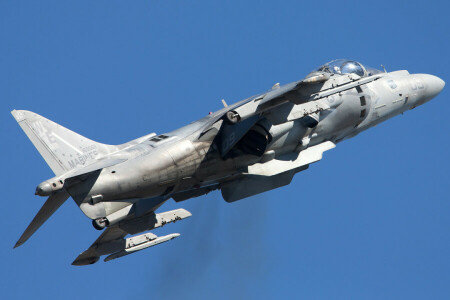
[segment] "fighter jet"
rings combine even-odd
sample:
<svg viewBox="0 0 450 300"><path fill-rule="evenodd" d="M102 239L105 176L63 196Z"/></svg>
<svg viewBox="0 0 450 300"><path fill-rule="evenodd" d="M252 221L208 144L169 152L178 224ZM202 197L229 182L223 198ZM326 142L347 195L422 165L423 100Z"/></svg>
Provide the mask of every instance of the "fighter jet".
<svg viewBox="0 0 450 300"><path fill-rule="evenodd" d="M226 202L233 202L290 184L296 173L306 170L311 164L321 160L324 152L334 148L336 144L399 114L423 104L438 95L446 83L436 76L425 74L411 74L406 70L387 72L367 67L355 61L340 59L325 64L307 75L304 79L281 86L277 83L269 90L231 105L222 100L224 108L177 130L159 135L153 133L120 145L105 145L86 138L32 112L13 109L12 114L54 173L54 177L39 184L36 189L36 195L49 197L18 241L15 247L22 245L70 196L98 230L104 230L98 239L74 260L73 265L84 265L96 263L102 255L107 255L106 262L179 237L177 233L159 237L152 233L137 234L192 216L188 211L181 209L164 212L155 212L170 198L178 202L219 190Z"/></svg>

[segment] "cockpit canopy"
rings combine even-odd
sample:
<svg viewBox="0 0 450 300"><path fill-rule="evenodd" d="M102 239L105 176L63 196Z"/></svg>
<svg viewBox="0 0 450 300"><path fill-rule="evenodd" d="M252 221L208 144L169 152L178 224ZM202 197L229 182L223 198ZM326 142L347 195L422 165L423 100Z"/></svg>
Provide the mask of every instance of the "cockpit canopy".
<svg viewBox="0 0 450 300"><path fill-rule="evenodd" d="M368 67L364 67L363 65L358 62L350 60L344 59L338 59L329 62L323 65L313 72L325 72L335 74L355 74L363 77L367 76L371 76L375 74L382 73L381 71L373 68Z"/></svg>

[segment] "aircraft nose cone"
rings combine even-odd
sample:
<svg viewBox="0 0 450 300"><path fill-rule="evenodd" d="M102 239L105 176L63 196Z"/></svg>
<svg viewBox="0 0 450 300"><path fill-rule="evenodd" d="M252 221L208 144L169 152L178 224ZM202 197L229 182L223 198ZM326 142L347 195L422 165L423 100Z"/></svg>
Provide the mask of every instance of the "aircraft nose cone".
<svg viewBox="0 0 450 300"><path fill-rule="evenodd" d="M422 78L427 88L426 89L427 98L431 99L432 98L436 96L441 92L445 85L445 82L440 78L436 76L432 75L424 74Z"/></svg>

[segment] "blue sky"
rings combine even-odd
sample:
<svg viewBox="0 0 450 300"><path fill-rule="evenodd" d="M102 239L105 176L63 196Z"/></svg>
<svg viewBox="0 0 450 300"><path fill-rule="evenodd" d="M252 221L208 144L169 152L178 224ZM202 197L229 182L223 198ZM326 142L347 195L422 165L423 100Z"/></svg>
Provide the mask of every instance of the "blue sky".
<svg viewBox="0 0 450 300"><path fill-rule="evenodd" d="M2 167L2 233L0 291L4 299L44 298L87 299L102 297L110 299L187 298L271 298L292 297L303 299L444 299L450 298L449 133L448 111L450 107L448 87L433 101L386 122L328 151L323 160L296 176L289 186L232 204L225 203L218 192L180 203L168 201L161 210L184 207L194 214L191 218L156 230L155 234L182 233L178 239L115 261L81 268L70 265L74 258L100 235L72 201L68 201L25 245L13 250L13 246L46 199L34 196L35 185L54 175L10 115L12 109L31 110L94 140L105 143L119 144L151 132L165 133L221 108L221 98L231 103L268 89L276 82L283 84L300 79L315 67L335 58L352 58L374 67L385 65L388 71L406 69L413 73L432 73L449 82L450 18L448 1L328 1L302 2L239 1L219 3L215 1L0 1L0 128Z"/></svg>

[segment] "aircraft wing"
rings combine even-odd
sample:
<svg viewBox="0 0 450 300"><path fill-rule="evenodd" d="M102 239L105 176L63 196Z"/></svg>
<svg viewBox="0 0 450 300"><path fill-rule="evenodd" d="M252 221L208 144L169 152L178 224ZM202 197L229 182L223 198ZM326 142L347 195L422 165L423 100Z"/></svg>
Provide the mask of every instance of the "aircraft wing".
<svg viewBox="0 0 450 300"><path fill-rule="evenodd" d="M330 75L326 73L318 73L298 81L293 82L283 86L276 85L269 91L265 93L255 95L229 106L227 106L213 114L203 132L207 131L210 127L213 124L225 116L231 122L237 122L262 113L275 107L287 102L291 102L295 104L301 104L309 101L311 96L322 86L324 82L330 78ZM240 117L234 115L237 113ZM236 118L239 119L233 119L233 115Z"/></svg>
<svg viewBox="0 0 450 300"><path fill-rule="evenodd" d="M209 130L212 125L221 119L225 116L232 117L232 113L236 113L236 110L242 111L242 115L246 118L257 115L269 109L279 105L283 103L287 102L285 96L291 92L295 91L297 87L302 81L292 83L275 90L270 91L266 93L255 95L234 104L226 107L216 112L211 116L203 129L202 134Z"/></svg>
<svg viewBox="0 0 450 300"><path fill-rule="evenodd" d="M83 252L73 261L72 265L83 265L92 264L98 261L101 254L105 251L111 250L112 253L115 250L120 251L120 247L124 244L125 240L123 239L128 233L121 229L117 226L113 226L107 228L99 237L88 249ZM102 249L102 247L105 248L107 249Z"/></svg>
<svg viewBox="0 0 450 300"><path fill-rule="evenodd" d="M128 220L111 226L106 229L88 249L83 252L73 261L72 265L81 266L96 263L102 255L108 255L104 261L109 261L159 244L174 239L180 235L176 233L158 237L154 234L149 232L144 234L125 238L128 234L134 234L163 226L168 223L175 222L190 217L191 213L184 209L178 209L156 214L152 213L141 217Z"/></svg>
<svg viewBox="0 0 450 300"><path fill-rule="evenodd" d="M310 101L313 94L318 91L327 79L329 79L329 75L322 72L311 77L282 86L276 85L270 91L250 97L232 105L227 106L213 114L212 116L208 116L199 136L199 139L211 139L218 135L221 155L224 157L234 146L261 118L263 114L269 112L274 108L288 102L298 105L302 105L302 113L309 114L330 108L326 104L319 101ZM217 127L215 131L213 127Z"/></svg>
<svg viewBox="0 0 450 300"><path fill-rule="evenodd" d="M201 136L211 128L211 126L221 119L225 119L231 124L237 123L256 116L260 116L274 108L285 103L290 102L296 105L302 105L301 109L305 115L330 108L328 104L322 99L334 94L339 93L353 88L359 85L367 83L381 78L381 76L372 76L365 78L361 78L351 73L345 81L340 83L333 79L329 73L320 71L309 74L306 78L283 86L275 85L270 91L250 97L220 110L210 116L204 126L200 135Z"/></svg>
<svg viewBox="0 0 450 300"><path fill-rule="evenodd" d="M290 153L264 163L257 163L248 167L246 171L240 177L225 183L221 187L222 197L228 202L232 202L290 184L295 174L307 169L309 165L322 159L324 152L334 148L335 144L329 141L313 146L304 150L299 153Z"/></svg>

